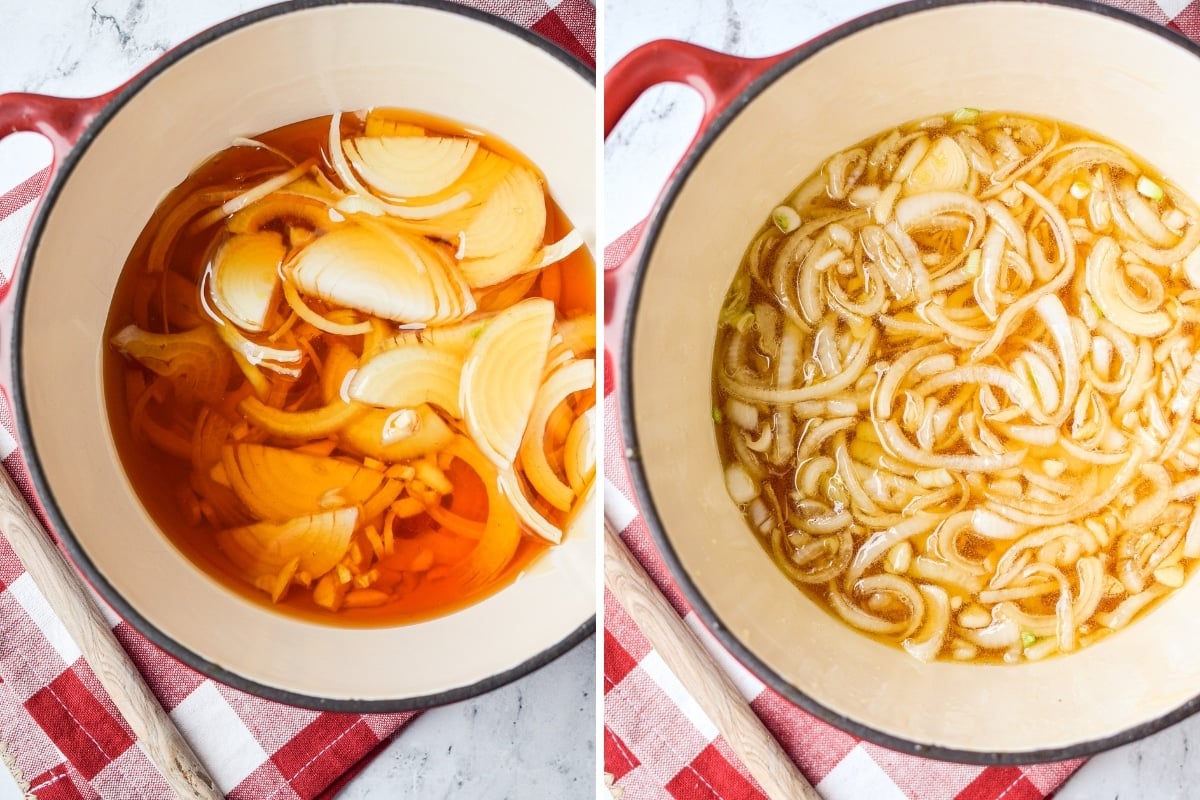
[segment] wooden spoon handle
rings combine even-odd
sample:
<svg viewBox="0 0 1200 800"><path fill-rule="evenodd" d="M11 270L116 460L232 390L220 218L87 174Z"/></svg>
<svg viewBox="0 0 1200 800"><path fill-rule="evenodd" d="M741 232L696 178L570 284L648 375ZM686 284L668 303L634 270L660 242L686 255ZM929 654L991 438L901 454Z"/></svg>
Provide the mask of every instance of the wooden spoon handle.
<svg viewBox="0 0 1200 800"><path fill-rule="evenodd" d="M777 800L822 800L791 759L749 706L726 673L717 665L696 636L682 621L606 519L604 566L605 583L684 687L695 699L770 798Z"/></svg>
<svg viewBox="0 0 1200 800"><path fill-rule="evenodd" d="M0 467L0 529L53 610L80 648L82 654L128 724L150 760L165 778L177 797L183 800L221 800L222 794L197 757L163 709L118 641L80 579L30 509L6 470Z"/></svg>

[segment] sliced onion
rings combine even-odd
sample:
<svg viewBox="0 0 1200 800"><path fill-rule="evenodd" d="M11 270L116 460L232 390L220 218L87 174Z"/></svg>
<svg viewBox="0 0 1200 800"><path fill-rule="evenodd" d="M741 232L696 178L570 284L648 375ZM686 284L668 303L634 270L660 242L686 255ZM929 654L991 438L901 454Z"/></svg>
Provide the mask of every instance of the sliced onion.
<svg viewBox="0 0 1200 800"><path fill-rule="evenodd" d="M595 361L588 359L572 361L557 370L546 379L538 390L519 451L521 466L531 486L551 505L563 511L569 511L575 497L575 492L555 474L546 457L545 448L545 429L551 413L571 395L592 388L595 384Z"/></svg>
<svg viewBox="0 0 1200 800"><path fill-rule="evenodd" d="M559 544L562 539L563 531L544 518L533 506L528 499L518 477L512 471L501 473L499 479L499 485L504 495L508 499L519 518L529 530L552 544Z"/></svg>
<svg viewBox="0 0 1200 800"><path fill-rule="evenodd" d="M275 176L240 194L227 200L218 208L198 219L192 226L192 230L200 230L209 226L226 217L230 216L292 183L304 175L312 166L313 162L309 160L280 175Z"/></svg>
<svg viewBox="0 0 1200 800"><path fill-rule="evenodd" d="M471 350L462 369L460 395L462 408L467 427L482 453L501 470L507 470L518 453L542 379L549 347L555 313L555 304L542 298L528 298L498 314L479 336Z"/></svg>
<svg viewBox="0 0 1200 800"><path fill-rule="evenodd" d="M925 155L904 181L905 189L908 194L954 189L961 190L969 183L970 169L967 158L960 145L950 136L941 136L934 141Z"/></svg>
<svg viewBox="0 0 1200 800"><path fill-rule="evenodd" d="M885 529L874 533L858 547L847 575L849 581L857 580L867 569L885 555L896 544L933 531L940 521L939 515L919 513Z"/></svg>
<svg viewBox="0 0 1200 800"><path fill-rule="evenodd" d="M996 321L993 332L984 343L975 348L971 355L973 361L981 360L992 353L1010 333L1011 329L1036 303L1043 296L1056 293L1069 283L1074 274L1076 265L1075 250L1070 228L1062 214L1055 205L1023 181L1015 181L1014 187L1028 197L1042 210L1056 235L1058 251L1063 254L1063 266L1052 280L1028 292L1005 309Z"/></svg>
<svg viewBox="0 0 1200 800"><path fill-rule="evenodd" d="M359 226L347 226L322 236L303 250L290 265L290 276L301 290L333 303L399 322L427 321L438 317L437 298L428 276L429 268L421 262L412 249L400 247L396 240Z"/></svg>
<svg viewBox="0 0 1200 800"><path fill-rule="evenodd" d="M1156 208L1151 206L1138 190L1132 175L1126 174L1116 185L1117 196L1130 220L1136 228L1135 233L1139 233L1159 247L1170 247L1178 243L1179 237L1164 225Z"/></svg>
<svg viewBox="0 0 1200 800"><path fill-rule="evenodd" d="M374 196L354 174L347 160L344 150L344 144L340 134L341 112L335 112L331 118L328 140L328 148L331 165L347 191L356 194L363 200L382 209L391 215L408 220L426 220L450 213L465 206L471 199L471 193L461 192L445 200L425 206L411 206L388 203Z"/></svg>
<svg viewBox="0 0 1200 800"><path fill-rule="evenodd" d="M255 397L249 397L238 403L238 411L251 423L275 436L290 439L316 439L336 432L352 422L367 411L366 407L356 403L346 403L339 398L324 406L312 410L290 412L265 404Z"/></svg>
<svg viewBox="0 0 1200 800"><path fill-rule="evenodd" d="M279 234L271 232L261 232L235 235L225 240L213 256L210 288L214 304L230 321L247 331L259 332L264 331L267 319L274 306L279 284L278 269L287 251Z"/></svg>
<svg viewBox="0 0 1200 800"><path fill-rule="evenodd" d="M895 209L895 220L906 231L921 227L936 218L948 214L961 214L970 219L973 225L973 235L969 237L971 242L977 242L983 234L986 213L982 204L972 196L960 191L935 191L903 198L897 202ZM969 244L966 250L973 249L974 244Z"/></svg>
<svg viewBox="0 0 1200 800"><path fill-rule="evenodd" d="M338 431L339 443L349 451L384 462L393 463L405 461L441 451L454 440L454 432L436 411L426 404L413 409L418 417L415 429L410 435L389 441L386 433L388 422L393 415L385 410L369 409L357 416Z"/></svg>
<svg viewBox="0 0 1200 800"><path fill-rule="evenodd" d="M543 240L546 224L546 207L544 191L540 179L530 170L519 166L512 169L483 203L464 230L466 245L459 266L466 281L473 287L490 286L537 267L539 263L537 251Z"/></svg>
<svg viewBox="0 0 1200 800"><path fill-rule="evenodd" d="M577 229L573 229L561 239L551 244L544 246L538 253L529 268L531 270L538 270L562 260L584 245L584 239ZM460 259L466 255L465 245Z"/></svg>
<svg viewBox="0 0 1200 800"><path fill-rule="evenodd" d="M592 483L596 465L595 445L597 438L596 406L592 406L577 418L571 427L565 440L563 456L565 473L570 487L577 496L581 495L588 485Z"/></svg>
<svg viewBox="0 0 1200 800"><path fill-rule="evenodd" d="M1138 613L1155 600L1169 593L1172 589L1162 584L1157 583L1144 591L1127 598L1111 612L1102 612L1095 615L1096 622L1111 629L1115 630L1125 627L1132 619Z"/></svg>
<svg viewBox="0 0 1200 800"><path fill-rule="evenodd" d="M1132 308L1126 303L1117 287L1117 282L1124 280L1120 274L1120 248L1111 237L1102 237L1093 246L1086 263L1085 279L1088 292L1104 314L1115 325L1130 335L1153 337L1160 336L1171 328L1171 319L1164 311L1140 312Z"/></svg>
<svg viewBox="0 0 1200 800"><path fill-rule="evenodd" d="M907 636L920 622L920 618L915 614L908 620L895 622L877 617L864 611L838 591L834 584L830 584L828 596L834 611L845 621L852 626L868 632L880 635L900 635ZM924 601L918 592L916 596L923 612Z"/></svg>
<svg viewBox="0 0 1200 800"><path fill-rule="evenodd" d="M337 323L321 315L306 305L290 281L283 281L283 291L286 302L291 309L297 316L323 332L341 336L349 336L367 334L371 329L371 322L365 320L359 323L349 324Z"/></svg>
<svg viewBox="0 0 1200 800"><path fill-rule="evenodd" d="M1060 395L1061 399L1057 410L1050 408L1045 409L1050 416L1048 422L1055 426L1061 425L1070 414L1080 385L1080 357L1076 349L1075 340L1070 321L1062 302L1056 295L1048 294L1040 297L1034 306L1045 323L1058 348L1062 364L1063 378Z"/></svg>
<svg viewBox="0 0 1200 800"><path fill-rule="evenodd" d="M349 382L348 393L351 399L360 403L389 409L408 408L428 403L438 406L455 418L462 418L464 410L460 403L460 375L463 371L463 358L454 354L429 345L404 343L382 350L364 360Z"/></svg>
<svg viewBox="0 0 1200 800"><path fill-rule="evenodd" d="M476 472L486 491L488 499L487 517L484 532L468 557L455 568L455 572L469 585L479 585L493 580L512 559L520 543L521 535L516 511L518 506L515 501L510 505L502 488L504 477L497 474L494 467L466 437L456 435L443 451L460 460Z"/></svg>
<svg viewBox="0 0 1200 800"><path fill-rule="evenodd" d="M997 650L1012 648L1021 642L1021 629L1015 620L1005 614L1005 610L1012 606L1003 603L994 607L992 611L992 621L987 627L980 629L959 628L958 633L965 639L975 645L984 649Z"/></svg>
<svg viewBox="0 0 1200 800"><path fill-rule="evenodd" d="M254 444L226 445L222 452L222 463L231 486L248 509L259 519L280 522L334 508L358 506L372 496L380 487L383 475L351 461L307 454L293 450Z"/></svg>
<svg viewBox="0 0 1200 800"><path fill-rule="evenodd" d="M331 571L348 551L359 513L357 508L351 507L328 511L282 522L261 522L249 526L217 532L216 539L218 548L249 581L253 582L262 577L277 576L292 559L298 559L298 569L316 577Z"/></svg>
<svg viewBox="0 0 1200 800"><path fill-rule="evenodd" d="M808 400L832 397L853 385L861 377L872 354L878 335L877 329L872 327L858 346L842 373L827 380L795 389L777 389L751 385L726 377L722 379L723 386L730 394L747 400L777 404L788 404Z"/></svg>
<svg viewBox="0 0 1200 800"><path fill-rule="evenodd" d="M345 153L362 178L380 192L393 198L412 198L433 195L447 188L462 176L470 164L479 145L474 139L429 136L375 137L363 136L343 143Z"/></svg>
<svg viewBox="0 0 1200 800"><path fill-rule="evenodd" d="M111 344L124 354L134 359L152 372L178 381L178 385L199 397L217 400L224 394L231 372L229 359L218 338L210 327L199 327L183 333L159 334L146 332L133 325L128 325L111 338Z"/></svg>
<svg viewBox="0 0 1200 800"><path fill-rule="evenodd" d="M920 629L911 636L902 641L902 645L909 654L925 662L932 662L942 650L950 620L950 605L948 595L943 587L919 583L918 587L925 600L926 616Z"/></svg>

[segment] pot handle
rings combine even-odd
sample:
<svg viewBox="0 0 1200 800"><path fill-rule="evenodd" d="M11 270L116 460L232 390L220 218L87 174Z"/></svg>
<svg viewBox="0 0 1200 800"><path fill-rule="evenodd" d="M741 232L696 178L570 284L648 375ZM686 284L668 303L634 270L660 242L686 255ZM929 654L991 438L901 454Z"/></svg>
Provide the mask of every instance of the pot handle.
<svg viewBox="0 0 1200 800"><path fill-rule="evenodd" d="M103 95L89 98L66 98L27 93L0 93L0 139L17 132L32 132L42 134L51 144L53 155L49 171L51 178L60 167L66 155L79 139L97 114L121 89L117 89ZM13 383L10 341L14 322L9 300L19 279L22 245L7 281L0 287L0 387L11 407L11 391ZM40 204L41 196L33 202Z"/></svg>
<svg viewBox="0 0 1200 800"><path fill-rule="evenodd" d="M119 90L114 90L103 95L89 98L66 98L27 93L0 93L0 139L17 132L32 132L42 134L51 144L53 156L49 170L51 177L57 171L66 155L78 140L101 108L111 100ZM7 298L16 282L20 257L6 283L0 290L0 304ZM35 202L40 203L40 196Z"/></svg>
<svg viewBox="0 0 1200 800"><path fill-rule="evenodd" d="M785 53L762 58L749 58L722 53L689 43L673 40L656 40L643 45L630 52L613 66L605 76L604 124L606 138L635 101L647 90L660 83L682 83L696 90L704 102L704 113L696 134L686 150L690 152L707 129L741 94L751 83L789 53ZM623 344L624 328L634 270L642 248L643 227L639 226L608 250L604 273L604 318L606 350L619 353ZM606 364L607 392L615 388L617 376L610 362Z"/></svg>

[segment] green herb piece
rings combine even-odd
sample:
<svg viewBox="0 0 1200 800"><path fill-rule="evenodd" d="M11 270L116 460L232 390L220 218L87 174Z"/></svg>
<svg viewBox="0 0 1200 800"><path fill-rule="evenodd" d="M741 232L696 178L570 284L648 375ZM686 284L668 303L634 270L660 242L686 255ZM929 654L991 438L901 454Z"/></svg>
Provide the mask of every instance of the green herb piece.
<svg viewBox="0 0 1200 800"><path fill-rule="evenodd" d="M964 271L968 276L977 277L981 272L981 250L975 249L969 253L964 266Z"/></svg>
<svg viewBox="0 0 1200 800"><path fill-rule="evenodd" d="M973 123L977 120L981 113L979 109L970 107L962 107L955 111L951 118L952 122L963 124Z"/></svg>
<svg viewBox="0 0 1200 800"><path fill-rule="evenodd" d="M798 228L800 224L800 216L796 210L788 206L778 206L773 211L771 215L771 219L778 229L783 233L789 233Z"/></svg>
<svg viewBox="0 0 1200 800"><path fill-rule="evenodd" d="M1156 183L1143 175L1139 177L1136 186L1137 192L1145 197L1156 202L1161 201L1165 196L1162 188Z"/></svg>

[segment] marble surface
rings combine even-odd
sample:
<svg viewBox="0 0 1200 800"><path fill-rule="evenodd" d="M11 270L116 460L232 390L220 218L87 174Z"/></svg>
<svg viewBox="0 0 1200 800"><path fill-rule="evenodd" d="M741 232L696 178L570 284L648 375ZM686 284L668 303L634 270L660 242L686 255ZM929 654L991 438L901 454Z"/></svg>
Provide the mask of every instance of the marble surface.
<svg viewBox="0 0 1200 800"><path fill-rule="evenodd" d="M602 65L611 65L639 44L658 38L677 38L740 55L763 56L783 51L840 23L891 3L878 0L659 0L653 4L637 0L605 0ZM633 106L607 141L604 155L606 235L609 241L645 217L659 191L691 139L701 117L702 105L697 95L687 88L673 85L651 89ZM1200 760L1190 750L1200 738L1199 714L1148 739L1093 757L1056 793L1056 800L1188 800L1200 797Z"/></svg>
<svg viewBox="0 0 1200 800"><path fill-rule="evenodd" d="M360 800L402 797L489 800L544 798L571 800L594 797L596 761L596 646L591 638L561 658L513 684L478 698L427 712L391 742L388 748L338 795L339 800ZM27 91L74 96L94 95L119 85L170 47L210 25L267 3L260 0L207 0L195 3L166 0L39 0L32 2L0 1L0 91ZM8 162L15 152L30 152L0 143L0 174L23 168ZM21 178L45 165L32 164ZM9 788L0 779L0 799Z"/></svg>

